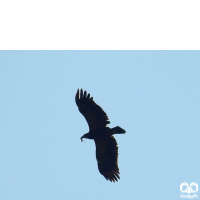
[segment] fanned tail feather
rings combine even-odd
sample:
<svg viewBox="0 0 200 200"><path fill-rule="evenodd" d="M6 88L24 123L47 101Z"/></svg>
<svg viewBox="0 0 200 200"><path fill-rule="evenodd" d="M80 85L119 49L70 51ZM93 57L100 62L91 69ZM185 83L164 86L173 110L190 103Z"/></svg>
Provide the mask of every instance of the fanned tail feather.
<svg viewBox="0 0 200 200"><path fill-rule="evenodd" d="M112 128L113 134L124 134L126 131L120 127L119 126L115 126L117 127Z"/></svg>

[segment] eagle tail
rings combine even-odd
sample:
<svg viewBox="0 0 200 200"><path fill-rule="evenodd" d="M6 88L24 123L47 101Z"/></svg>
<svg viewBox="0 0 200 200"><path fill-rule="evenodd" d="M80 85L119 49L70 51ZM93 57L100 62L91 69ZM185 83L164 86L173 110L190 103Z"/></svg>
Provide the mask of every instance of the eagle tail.
<svg viewBox="0 0 200 200"><path fill-rule="evenodd" d="M113 134L122 134L126 132L125 130L118 126L117 126L113 128L112 127Z"/></svg>

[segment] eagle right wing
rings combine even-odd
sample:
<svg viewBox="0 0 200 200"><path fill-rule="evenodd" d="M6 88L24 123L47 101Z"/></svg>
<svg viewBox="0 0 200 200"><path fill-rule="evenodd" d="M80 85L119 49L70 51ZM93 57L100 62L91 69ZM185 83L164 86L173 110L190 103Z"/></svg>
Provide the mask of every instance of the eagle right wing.
<svg viewBox="0 0 200 200"><path fill-rule="evenodd" d="M109 136L104 138L94 139L96 147L96 157L98 165L99 172L108 180L109 180L112 182L118 181L118 179L120 179L119 173L118 162L118 148L117 143L114 137L113 136Z"/></svg>

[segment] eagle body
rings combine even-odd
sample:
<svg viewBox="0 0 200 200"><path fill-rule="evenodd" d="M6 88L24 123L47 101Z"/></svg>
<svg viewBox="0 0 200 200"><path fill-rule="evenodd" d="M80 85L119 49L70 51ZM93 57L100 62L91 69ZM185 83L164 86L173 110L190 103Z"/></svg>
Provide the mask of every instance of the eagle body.
<svg viewBox="0 0 200 200"><path fill-rule="evenodd" d="M118 146L116 141L113 135L116 134L122 134L126 132L125 130L118 126L111 128L107 127L107 126L110 122L107 115L100 106L95 103L89 93L87 95L87 92L81 89L79 94L79 88L76 94L75 99L75 100L79 110L81 113L85 118L88 124L89 128L89 132L85 134L81 137L81 142L83 138L92 139L94 140L96 147L96 156L99 172L108 180L112 182L118 181L118 179L120 179L119 173L118 162Z"/></svg>
<svg viewBox="0 0 200 200"><path fill-rule="evenodd" d="M102 138L110 136L114 134L113 130L108 127L102 127L94 130L92 130L85 134L81 137L81 141L83 138L91 139L95 139Z"/></svg>

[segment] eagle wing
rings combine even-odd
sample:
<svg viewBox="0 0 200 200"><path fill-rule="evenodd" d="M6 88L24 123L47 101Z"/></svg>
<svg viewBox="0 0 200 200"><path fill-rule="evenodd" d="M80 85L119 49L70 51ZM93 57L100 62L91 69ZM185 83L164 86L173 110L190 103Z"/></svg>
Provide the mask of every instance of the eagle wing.
<svg viewBox="0 0 200 200"><path fill-rule="evenodd" d="M120 179L119 173L118 162L117 163L118 157L118 148L117 143L114 137L113 136L109 136L104 138L94 139L96 146L96 157L98 165L99 172L108 180L109 180L112 182L118 181L118 179Z"/></svg>
<svg viewBox="0 0 200 200"><path fill-rule="evenodd" d="M79 90L78 88L75 98L75 100L79 110L81 113L85 118L89 126L90 130L93 130L103 126L104 127L108 124L110 123L107 115L99 105L98 105L93 101L93 97L90 97L90 94L85 91L83 93L83 90L81 89L79 94Z"/></svg>

